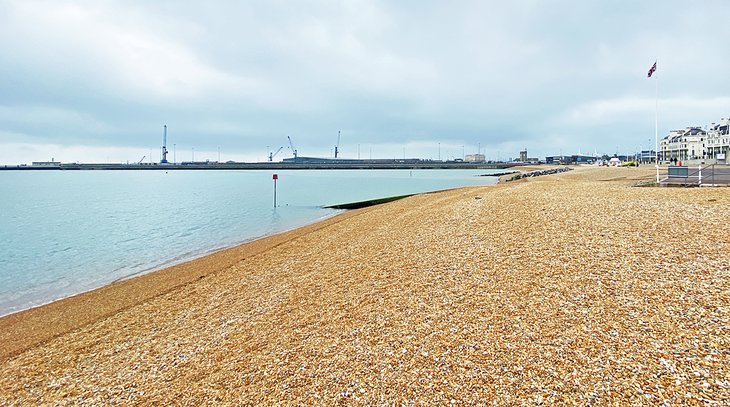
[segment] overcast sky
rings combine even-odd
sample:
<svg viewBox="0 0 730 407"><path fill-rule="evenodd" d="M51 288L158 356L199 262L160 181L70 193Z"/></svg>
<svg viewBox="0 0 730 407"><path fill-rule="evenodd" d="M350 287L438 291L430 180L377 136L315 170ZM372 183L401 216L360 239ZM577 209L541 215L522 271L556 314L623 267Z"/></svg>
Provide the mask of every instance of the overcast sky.
<svg viewBox="0 0 730 407"><path fill-rule="evenodd" d="M516 157L521 147L537 158L560 153L629 152L654 146L655 79L647 79L647 70L658 59L659 134L692 125L704 126L730 115L730 11L729 1L522 1L188 1L66 1L0 0L0 164L14 164L40 160L132 162L151 155L158 162L164 124L168 125L168 148L178 161L196 159L222 160L265 160L267 148L285 147L277 159L291 157L286 136L290 135L301 156L329 157L340 130L342 157L377 157L439 158L446 159L480 151L490 159Z"/></svg>

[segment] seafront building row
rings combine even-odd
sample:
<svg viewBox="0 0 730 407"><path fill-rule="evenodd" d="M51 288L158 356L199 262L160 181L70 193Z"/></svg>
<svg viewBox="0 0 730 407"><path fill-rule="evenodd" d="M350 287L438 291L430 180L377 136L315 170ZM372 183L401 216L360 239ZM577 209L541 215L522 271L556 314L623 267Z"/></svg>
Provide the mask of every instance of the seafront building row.
<svg viewBox="0 0 730 407"><path fill-rule="evenodd" d="M679 161L688 162L703 162L707 164L727 164L730 147L730 118L722 118L719 123L712 123L707 130L700 127L689 127L679 130L673 130L660 141L659 157L662 162L675 163Z"/></svg>

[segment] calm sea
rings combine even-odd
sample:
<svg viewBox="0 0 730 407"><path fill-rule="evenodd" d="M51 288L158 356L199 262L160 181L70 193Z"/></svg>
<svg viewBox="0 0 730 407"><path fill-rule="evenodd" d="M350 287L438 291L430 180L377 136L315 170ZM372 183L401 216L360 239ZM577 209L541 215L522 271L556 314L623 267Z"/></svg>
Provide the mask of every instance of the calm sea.
<svg viewBox="0 0 730 407"><path fill-rule="evenodd" d="M157 269L249 240L308 224L337 213L322 206L405 194L438 190L470 185L494 184L497 178L475 176L498 172L490 170L369 170L278 171L278 208L273 208L273 171L16 171L0 172L0 316L99 287L122 278Z"/></svg>

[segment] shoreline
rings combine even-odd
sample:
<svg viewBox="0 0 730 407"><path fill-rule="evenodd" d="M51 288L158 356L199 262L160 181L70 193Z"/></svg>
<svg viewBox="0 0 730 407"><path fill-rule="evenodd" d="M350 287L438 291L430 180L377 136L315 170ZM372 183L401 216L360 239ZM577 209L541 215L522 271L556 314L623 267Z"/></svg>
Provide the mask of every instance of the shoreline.
<svg viewBox="0 0 730 407"><path fill-rule="evenodd" d="M495 184L459 187L359 202L333 205L346 208L339 212L306 225L255 238L165 265L125 276L98 287L0 316L0 361L10 358L26 350L98 320L139 304L147 300L174 290L212 274L222 271L236 263L271 249L281 244L334 224L385 203L420 195L433 194L471 188L493 187L503 184L515 174L540 168L553 168L542 165L505 168L514 171L497 175ZM110 298L121 295L122 301L113 305ZM197 267L205 270L198 276ZM88 308L96 304L101 308ZM363 202L372 204L360 206Z"/></svg>
<svg viewBox="0 0 730 407"><path fill-rule="evenodd" d="M478 187L492 187L500 183L501 176L493 184L450 188L446 189L324 207L338 210L338 212L318 219L311 223L263 236L253 238L233 245L220 248L189 258L122 277L101 286L0 316L0 362L64 334L171 291L226 269L239 262L272 249L279 245L316 231L330 226L382 204L414 196ZM111 297L122 297L121 302L113 304ZM197 273L196 268L203 268L203 272ZM98 305L102 308L88 308Z"/></svg>
<svg viewBox="0 0 730 407"><path fill-rule="evenodd" d="M223 245L218 247L214 246L208 249L188 255L182 255L177 258L152 266L150 268L137 271L117 278L95 287L44 302L32 305L22 309L15 310L5 314L0 314L0 320L6 317L19 313L48 305L97 290L101 289L110 285L119 283L177 266L209 256L217 253L281 234L291 232L304 227L314 225L340 215L345 211L339 210L336 212L323 216L303 225L293 227L279 231L257 236L227 245ZM0 359L2 359L2 353L0 350Z"/></svg>
<svg viewBox="0 0 730 407"><path fill-rule="evenodd" d="M389 196L370 199L364 201L348 202L331 205L324 205L320 207L337 211L312 220L302 225L263 235L256 236L240 241L213 247L200 251L194 250L177 258L152 265L148 268L136 271L131 273L83 290L53 299L25 305L20 309L10 310L5 313L0 313L0 319L22 312L51 304L97 290L113 284L133 278L156 272L210 255L220 251L226 250L258 240L263 239L279 234L295 230L302 227L315 224L339 215L342 211L357 209L380 204L415 195L441 192L465 187L450 188L405 194L407 195ZM500 182L500 174L495 175L482 175L495 178L493 186ZM0 349L0 360L3 353Z"/></svg>
<svg viewBox="0 0 730 407"><path fill-rule="evenodd" d="M176 266L212 255L216 253L252 243L256 241L273 237L282 234L292 232L298 229L320 223L336 217L344 213L344 210L338 210L337 212L323 216L303 225L293 227L279 231L258 236L243 240L229 245L225 245L218 247L214 247L208 250L189 256L191 257L184 256L176 260L171 261L149 269L136 272L119 278L103 286L128 280L167 269ZM104 287L102 286L85 291L91 291ZM70 296L71 297L83 293L77 293ZM65 297L58 300L69 298Z"/></svg>
<svg viewBox="0 0 730 407"><path fill-rule="evenodd" d="M414 196L439 193L471 188L492 187L505 184L513 175L557 166L534 165L505 168L514 171L497 175L495 184L460 187L337 205L341 211L308 224L217 249L175 262L119 278L104 285L0 316L0 361L7 359L23 351L93 322L188 284L206 276L222 271L236 263L271 249L278 245L339 222L375 206ZM111 306L109 297L114 296L117 291L122 295L122 302ZM199 277L194 270L197 266L206 269ZM54 326L49 332L37 328L45 326ZM89 310L88 306L100 304L102 308ZM373 204L365 206L359 206L364 202ZM64 323L58 324L61 319Z"/></svg>
<svg viewBox="0 0 730 407"><path fill-rule="evenodd" d="M175 290L183 286L224 270L239 262L267 251L312 232L332 225L371 209L367 207L337 213L309 224L261 237L223 248L169 265L121 278L99 287L42 304L0 316L0 362L26 350L93 322L139 304L150 299Z"/></svg>
<svg viewBox="0 0 730 407"><path fill-rule="evenodd" d="M459 187L413 194L329 206L325 208L341 209L341 212L322 218L306 225L255 238L165 265L122 277L101 286L6 314L0 316L0 361L7 359L23 351L93 322L195 281L193 267L203 267L209 270L197 278L203 278L207 275L221 271L240 261L271 249L277 245L338 222L378 205L423 194L435 194L467 188L492 187L503 183L512 175L520 172L520 167L510 167L516 171L496 176L495 184ZM107 296L111 296L117 291L122 292L123 301L116 306L110 306ZM102 308L89 311L87 307L98 302L102 303ZM54 326L49 332L37 328L44 326ZM159 283L163 283L158 290L149 289ZM366 206L359 206L363 203L371 203ZM130 294L129 290L139 290ZM181 281L174 282L175 277ZM245 253L250 249L252 253ZM58 324L61 319L64 323Z"/></svg>

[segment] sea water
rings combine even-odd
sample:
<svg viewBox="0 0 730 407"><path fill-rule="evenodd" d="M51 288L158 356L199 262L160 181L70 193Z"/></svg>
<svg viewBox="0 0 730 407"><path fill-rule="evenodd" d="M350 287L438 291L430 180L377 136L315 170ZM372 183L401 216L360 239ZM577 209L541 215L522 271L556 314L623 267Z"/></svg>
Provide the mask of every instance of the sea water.
<svg viewBox="0 0 730 407"><path fill-rule="evenodd" d="M0 316L99 287L120 279L157 269L246 241L308 224L332 215L338 211L322 208L328 205L473 185L494 184L497 178L477 176L498 172L494 170L387 170L186 171L0 171ZM273 207L273 173L277 173L277 208Z"/></svg>

